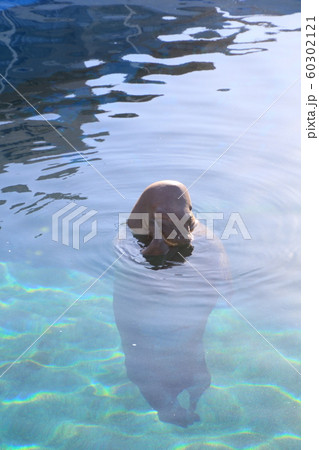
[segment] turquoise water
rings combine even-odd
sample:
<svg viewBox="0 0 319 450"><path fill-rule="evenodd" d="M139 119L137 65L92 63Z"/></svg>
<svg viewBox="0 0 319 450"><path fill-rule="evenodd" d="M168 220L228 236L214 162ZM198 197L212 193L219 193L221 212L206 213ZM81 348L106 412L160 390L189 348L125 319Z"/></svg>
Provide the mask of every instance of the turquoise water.
<svg viewBox="0 0 319 450"><path fill-rule="evenodd" d="M0 72L44 117L40 117L6 81L0 80L1 103L0 116L0 334L1 449L294 449L300 449L300 422L299 173L300 118L299 113L299 37L300 18L298 2L231 2L197 1L146 2L68 2L60 1L16 2L0 12ZM139 254L139 247L131 236L118 246L119 213L129 212L146 185L160 179L177 179L189 187L194 213L223 212L224 219L215 221L215 232L220 238L232 212L239 212L252 239L245 240L239 232L223 242L232 275L232 286L222 286L216 305L208 317L202 342L212 382L200 398L196 410L201 420L186 428L162 422L127 374L124 354L113 308L114 287L120 278L126 296L137 301L144 295L157 298L177 298L176 286L185 285L184 300L196 301L209 296L212 288L186 264L178 263L165 270L152 271ZM63 244L52 239L52 215L71 202L96 211L97 235L84 244L83 237L92 229L89 222L82 226L79 250ZM201 251L199 260L194 252L189 258L208 278L213 256ZM68 141L62 139L43 118L47 119ZM128 270L137 281L126 283ZM126 252L115 264L119 249ZM182 406L188 402L183 393L180 400Z"/></svg>

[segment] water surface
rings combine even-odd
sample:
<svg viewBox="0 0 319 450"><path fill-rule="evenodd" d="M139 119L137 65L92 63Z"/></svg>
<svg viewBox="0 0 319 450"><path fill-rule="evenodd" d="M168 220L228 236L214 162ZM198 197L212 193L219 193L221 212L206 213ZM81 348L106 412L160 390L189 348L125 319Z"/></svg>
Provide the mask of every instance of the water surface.
<svg viewBox="0 0 319 450"><path fill-rule="evenodd" d="M222 6L213 1L148 2L87 2L52 1L4 2L0 13L1 73L33 105L34 109L4 81L0 81L1 101L0 120L0 229L1 241L0 292L1 374L73 303L77 302L0 378L1 406L1 441L4 448L63 448L197 449L201 448L236 449L300 449L299 384L300 359L299 238L299 34L300 18L298 2L224 2ZM113 312L113 280L127 262L142 285L150 271L139 256L137 244L130 237L126 245L129 254L96 280L118 257L116 245L119 212L129 212L144 188L154 180L176 179L188 186L201 177L190 189L194 213L223 212L224 220L215 221L215 232L220 238L231 212L239 212L252 238L246 241L239 233L223 241L232 274L232 293L229 299L240 314L220 297L208 320L203 342L212 382L199 401L197 408L201 421L185 429L159 421L156 414L126 375L123 351ZM71 202L97 211L98 234L78 250L52 240L52 215ZM200 277L195 282L199 298L210 288ZM81 239L90 229L90 223L83 225ZM138 284L131 297L138 296Z"/></svg>

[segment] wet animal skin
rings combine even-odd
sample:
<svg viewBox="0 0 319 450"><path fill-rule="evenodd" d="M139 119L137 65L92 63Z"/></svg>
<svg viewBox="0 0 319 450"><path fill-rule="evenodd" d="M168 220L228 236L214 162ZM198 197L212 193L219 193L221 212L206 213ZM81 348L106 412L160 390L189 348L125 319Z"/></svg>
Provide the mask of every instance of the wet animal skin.
<svg viewBox="0 0 319 450"><path fill-rule="evenodd" d="M202 280L185 261L182 256L173 267L162 263L165 259L174 261L174 255L184 255L191 258L198 252L199 259L211 264L213 260L212 255L217 255L216 261L223 261L224 249L218 245L206 243L203 237L203 225L198 222L193 215L190 197L184 185L175 181L165 180L151 185L145 189L132 210L134 214L149 213L149 227L144 227L145 235L141 234L141 221L132 216L128 219L128 225L133 230L140 230L139 238L144 239L144 246L141 251L145 258L152 262L155 257L154 271L142 264L138 268L139 274L125 266L115 279L114 288L114 310L116 322L121 338L128 378L136 385L151 407L156 410L161 421L171 423L185 428L201 419L195 410L199 399L203 393L210 385L211 377L206 364L203 337L208 317L216 303L217 297L211 288L208 293L200 294ZM162 213L162 227L155 238L154 213ZM184 214L184 232L171 221L168 214L174 212L180 223ZM189 406L185 407L180 404L178 397L185 389L189 395ZM159 257L161 264L156 266Z"/></svg>

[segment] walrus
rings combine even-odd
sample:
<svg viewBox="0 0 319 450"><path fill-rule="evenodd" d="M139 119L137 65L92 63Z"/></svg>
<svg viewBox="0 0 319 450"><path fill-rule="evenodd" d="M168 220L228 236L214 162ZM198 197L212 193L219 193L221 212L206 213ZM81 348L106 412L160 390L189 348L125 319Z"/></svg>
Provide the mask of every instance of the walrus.
<svg viewBox="0 0 319 450"><path fill-rule="evenodd" d="M149 238L150 242L142 252L144 256L151 256L164 255L168 253L171 247L190 245L192 238L192 232L196 224L195 218L192 212L192 208L190 196L185 186L177 181L167 180L163 180L152 184L145 189L132 210L131 215L127 222L129 227L133 230L134 234L139 236L145 239ZM138 227L138 222L143 219L135 219L131 217L134 215L145 214L149 215L147 227L143 224L139 231ZM169 214L177 217L178 224L183 217L184 234L180 228L176 229ZM161 219L161 229L156 237L156 219ZM175 237L170 237L173 233Z"/></svg>
<svg viewBox="0 0 319 450"><path fill-rule="evenodd" d="M189 193L183 184L172 180L164 180L152 184L145 189L133 208L127 222L134 235L134 251L143 254L146 263L140 264L133 260L122 258L122 267L114 282L114 310L116 323L120 334L128 377L138 388L151 407L156 410L161 421L184 427L201 420L195 410L199 399L203 393L210 385L211 377L206 364L203 337L208 317L215 305L218 298L216 291L203 280L190 264L184 263L188 260L202 273L209 282L220 286L229 279L226 254L219 240L206 240L205 227L194 217ZM184 390L190 395L188 405L181 404L179 397ZM146 219L138 219L136 215L144 214Z"/></svg>

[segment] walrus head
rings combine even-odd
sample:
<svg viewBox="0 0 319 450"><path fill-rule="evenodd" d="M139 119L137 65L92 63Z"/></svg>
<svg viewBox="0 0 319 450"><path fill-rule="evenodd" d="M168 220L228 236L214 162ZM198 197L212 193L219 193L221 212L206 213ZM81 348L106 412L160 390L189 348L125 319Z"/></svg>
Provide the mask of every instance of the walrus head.
<svg viewBox="0 0 319 450"><path fill-rule="evenodd" d="M143 256L153 256L166 255L174 247L181 247L190 245L192 238L192 232L196 224L196 220L192 212L191 200L186 187L178 181L164 180L149 185L143 192L135 205L127 222L134 235L143 239L148 244L142 251Z"/></svg>

